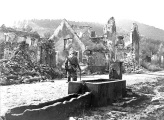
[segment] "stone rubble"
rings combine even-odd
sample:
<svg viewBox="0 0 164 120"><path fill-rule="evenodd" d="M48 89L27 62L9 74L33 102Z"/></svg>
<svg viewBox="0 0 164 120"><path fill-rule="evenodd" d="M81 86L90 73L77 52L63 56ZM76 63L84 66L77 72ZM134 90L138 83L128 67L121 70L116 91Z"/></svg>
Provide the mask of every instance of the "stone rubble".
<svg viewBox="0 0 164 120"><path fill-rule="evenodd" d="M63 73L61 69L55 68L50 67L45 65L38 65L32 62L28 49L28 45L27 45L24 40L23 42L21 42L18 48L15 52L11 59L4 61L3 60L0 64L1 67L0 74L1 72L0 83L2 85L16 84L23 83L28 83L40 81L44 81L48 79L49 80L56 78L62 78L64 73Z"/></svg>

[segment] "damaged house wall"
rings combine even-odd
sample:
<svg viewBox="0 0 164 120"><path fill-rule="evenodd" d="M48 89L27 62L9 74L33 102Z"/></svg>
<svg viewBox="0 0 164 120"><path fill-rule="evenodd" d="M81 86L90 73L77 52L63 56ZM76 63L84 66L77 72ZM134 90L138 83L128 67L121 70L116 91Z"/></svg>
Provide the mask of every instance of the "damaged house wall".
<svg viewBox="0 0 164 120"><path fill-rule="evenodd" d="M89 38L91 34L91 27L89 26L84 26L72 25L73 30L76 32L80 39L88 36Z"/></svg>
<svg viewBox="0 0 164 120"><path fill-rule="evenodd" d="M84 55L86 56L86 60L88 65L88 69L89 69L91 73L98 72L104 72L107 68L108 66L109 54L111 47L111 45L106 44L109 43L109 40L105 39L107 38L103 36L97 36L96 33L91 27L87 26L78 26L80 27L74 26L76 27L73 27L77 33L80 37L80 40L84 43L85 47L86 51L85 49Z"/></svg>
<svg viewBox="0 0 164 120"><path fill-rule="evenodd" d="M32 27L30 31L16 29L8 27L7 27L4 25L3 24L0 28L0 32L2 33L4 37L2 38L4 42L5 45L4 50L4 54L3 58L8 59L9 59L13 56L15 52L18 48L18 44L22 42L23 41L25 41L29 46L29 52L33 58L33 60L37 62L38 61L36 55L37 57L38 45L37 47L40 38L39 34L36 32L32 32Z"/></svg>
<svg viewBox="0 0 164 120"><path fill-rule="evenodd" d="M124 56L125 50L124 51L125 43L123 39L125 37L121 36L118 36L117 39L116 46L115 44L116 50L116 60L119 61L123 62L125 58Z"/></svg>
<svg viewBox="0 0 164 120"><path fill-rule="evenodd" d="M156 55L152 55L152 59L151 57L152 60L151 63L156 64L157 64L161 67L164 67L164 46L162 42L159 46L159 48Z"/></svg>
<svg viewBox="0 0 164 120"><path fill-rule="evenodd" d="M106 50L108 49L104 41L104 37L100 36L97 36L95 31L89 26L81 26L73 25L73 29L75 30L79 37L82 42L84 43L85 47L86 51L85 49L84 55L86 58L87 63L88 65L88 69L89 69L91 73L96 72L103 72L105 69L106 68L108 59L107 56L106 57L108 51ZM85 59L84 56L83 59ZM84 62L85 64L85 61Z"/></svg>
<svg viewBox="0 0 164 120"><path fill-rule="evenodd" d="M54 33L49 39L54 41L54 43L55 49L58 54L56 56L57 60L56 61L60 67L61 66L62 66L70 50L73 49L78 52L79 61L85 63L85 64L88 63L90 70L94 72L93 70L104 71L104 70L97 69L99 68L106 67L107 60L106 57L107 48L104 43L103 38L104 37L97 37L95 34L95 37L91 37L91 27L87 26L83 26L71 25L64 19L58 27L54 32ZM93 51L91 55L86 55L88 49L89 50Z"/></svg>
<svg viewBox="0 0 164 120"><path fill-rule="evenodd" d="M4 54L5 42L5 37L3 33L4 32L0 32L0 59L3 59Z"/></svg>
<svg viewBox="0 0 164 120"><path fill-rule="evenodd" d="M4 38L4 46L3 53L4 51L3 55L4 53L3 58L4 59L9 59L13 56L14 52L14 51L16 48L17 46L18 48L17 40L18 38L15 34L11 33L3 33L4 37L3 40Z"/></svg>
<svg viewBox="0 0 164 120"><path fill-rule="evenodd" d="M104 41L103 37L91 37L90 39L92 42L92 44L87 46L86 49L87 50L83 53L86 54L88 61L88 69L89 69L91 73L98 72L104 72L107 67L108 67L107 62L108 62L107 55L109 51L106 45L105 46L103 39Z"/></svg>
<svg viewBox="0 0 164 120"><path fill-rule="evenodd" d="M140 38L138 29L138 25L135 23L133 23L131 30L130 38L132 42L132 50L135 55L135 59L139 65L139 44Z"/></svg>
<svg viewBox="0 0 164 120"><path fill-rule="evenodd" d="M91 36L91 34L92 30L91 32L92 28L89 26L82 26L72 25L72 27L77 34L78 36L85 46L85 50L90 46L94 45L93 44L93 43L90 38ZM82 60L83 58L82 62L85 64L89 63L88 62L88 55L87 57L84 53L83 56Z"/></svg>
<svg viewBox="0 0 164 120"><path fill-rule="evenodd" d="M58 27L54 32L54 33L50 38L50 40L53 40L54 42L55 49L58 54L57 58L58 58L56 62L57 62L59 66L63 66L61 65L63 64L65 60L68 55L69 51L72 49L78 52L79 53L78 57L79 55L79 61L82 62L83 53L85 49L85 45L81 41L76 33L72 28L70 24L64 19Z"/></svg>
<svg viewBox="0 0 164 120"><path fill-rule="evenodd" d="M116 37L116 26L114 17L111 17L108 21L106 25L105 25L103 30L104 32L105 39L107 39L108 43L111 43L113 55L111 57L113 58L110 58L115 60L115 51Z"/></svg>
<svg viewBox="0 0 164 120"><path fill-rule="evenodd" d="M39 46L38 57L40 61L39 60L40 64L43 64L51 67L55 67L56 65L56 54L54 44L52 40L50 40L44 39L46 40L42 40L42 42L37 46Z"/></svg>

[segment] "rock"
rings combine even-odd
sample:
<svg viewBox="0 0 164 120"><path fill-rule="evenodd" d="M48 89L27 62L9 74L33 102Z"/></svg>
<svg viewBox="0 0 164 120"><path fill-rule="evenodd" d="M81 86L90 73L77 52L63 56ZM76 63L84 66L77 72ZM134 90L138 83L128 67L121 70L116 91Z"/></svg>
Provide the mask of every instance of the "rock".
<svg viewBox="0 0 164 120"><path fill-rule="evenodd" d="M162 96L156 97L158 96L154 97L153 97L151 101L153 103L151 104L157 105L161 103L161 101L164 101L164 98Z"/></svg>
<svg viewBox="0 0 164 120"><path fill-rule="evenodd" d="M162 86L158 88L158 92L164 92L164 87Z"/></svg>
<svg viewBox="0 0 164 120"><path fill-rule="evenodd" d="M18 76L16 75L12 75L12 74L8 76L7 75L7 79L14 79L14 80L18 79Z"/></svg>
<svg viewBox="0 0 164 120"><path fill-rule="evenodd" d="M22 81L25 83L28 83L37 82L41 80L41 77L28 77L30 78L26 78Z"/></svg>

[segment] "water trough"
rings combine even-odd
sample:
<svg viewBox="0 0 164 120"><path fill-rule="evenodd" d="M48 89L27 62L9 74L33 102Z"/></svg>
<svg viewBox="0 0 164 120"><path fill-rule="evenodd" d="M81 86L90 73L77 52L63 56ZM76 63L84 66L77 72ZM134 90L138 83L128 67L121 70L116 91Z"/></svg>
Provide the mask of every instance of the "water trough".
<svg viewBox="0 0 164 120"><path fill-rule="evenodd" d="M59 99L38 104L39 105L29 105L17 107L10 109L5 115L5 120L55 120L64 120L70 116L74 111L87 108L92 106L93 107L97 107L104 106L110 104L116 100L121 98L125 96L126 92L126 81L124 80L116 80L102 79L99 79L95 80L91 80L75 81L69 82L68 89L68 96Z"/></svg>
<svg viewBox="0 0 164 120"><path fill-rule="evenodd" d="M68 94L75 93L82 93L87 91L92 93L91 106L102 106L110 104L116 100L117 100L125 96L126 92L126 80L116 80L102 79L99 79L95 80L88 80L76 82L70 82L68 88Z"/></svg>
<svg viewBox="0 0 164 120"><path fill-rule="evenodd" d="M91 93L89 92L87 92L81 95L77 94L70 94L67 96L56 100L43 103L36 105L29 105L17 107L14 108L9 110L5 115L5 119L8 120L64 120L69 117L71 113L77 110L83 109L89 107L90 105L91 97Z"/></svg>

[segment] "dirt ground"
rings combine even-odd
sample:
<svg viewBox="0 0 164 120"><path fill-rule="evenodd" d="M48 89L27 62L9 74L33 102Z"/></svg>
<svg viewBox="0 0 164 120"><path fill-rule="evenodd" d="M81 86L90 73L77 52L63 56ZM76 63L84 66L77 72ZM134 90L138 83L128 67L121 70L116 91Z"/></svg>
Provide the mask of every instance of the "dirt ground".
<svg viewBox="0 0 164 120"><path fill-rule="evenodd" d="M127 83L127 88L131 89L133 91L129 91L129 96L125 98L122 100L118 101L112 105L98 108L93 108L79 113L78 115L70 117L70 119L74 120L78 119L85 120L164 120L164 71L163 71L158 72L141 74L127 74L123 75L123 79L125 79ZM68 89L68 83L66 83L66 79L61 79L63 80L56 80L53 82L43 82L39 83L25 84L5 86L0 86L0 116L4 115L5 112L10 108L22 105L36 104L60 98L67 95ZM82 80L87 79L108 78L108 75L91 75L93 76L88 76L82 77Z"/></svg>

